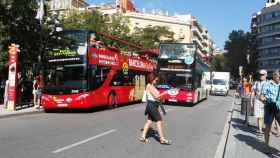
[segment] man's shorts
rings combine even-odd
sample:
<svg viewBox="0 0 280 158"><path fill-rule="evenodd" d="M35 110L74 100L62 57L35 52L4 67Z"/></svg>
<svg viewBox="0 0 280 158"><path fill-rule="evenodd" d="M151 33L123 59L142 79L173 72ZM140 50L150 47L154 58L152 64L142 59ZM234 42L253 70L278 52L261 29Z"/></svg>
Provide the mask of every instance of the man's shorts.
<svg viewBox="0 0 280 158"><path fill-rule="evenodd" d="M265 105L264 114L264 122L266 126L271 126L274 119L275 117L275 121L276 119L279 124L280 122L280 111L277 107L275 103L269 103Z"/></svg>

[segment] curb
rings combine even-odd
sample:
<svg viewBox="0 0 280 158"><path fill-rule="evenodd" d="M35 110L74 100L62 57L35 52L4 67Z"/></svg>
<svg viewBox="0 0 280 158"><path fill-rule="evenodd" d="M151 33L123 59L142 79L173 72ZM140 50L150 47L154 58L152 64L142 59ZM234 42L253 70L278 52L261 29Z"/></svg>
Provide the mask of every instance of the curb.
<svg viewBox="0 0 280 158"><path fill-rule="evenodd" d="M38 111L40 110L36 111L30 111L22 112L14 113L1 115L0 113L0 119L9 118L19 116L28 115L32 115L40 113L43 113L45 111L43 110Z"/></svg>
<svg viewBox="0 0 280 158"><path fill-rule="evenodd" d="M224 158L225 151L228 139L230 129L231 121L233 115L235 103L235 97L234 95L231 107L231 110L232 111L228 112L229 113L227 117L226 123L223 130L223 134L222 135L216 151L215 156L214 158Z"/></svg>

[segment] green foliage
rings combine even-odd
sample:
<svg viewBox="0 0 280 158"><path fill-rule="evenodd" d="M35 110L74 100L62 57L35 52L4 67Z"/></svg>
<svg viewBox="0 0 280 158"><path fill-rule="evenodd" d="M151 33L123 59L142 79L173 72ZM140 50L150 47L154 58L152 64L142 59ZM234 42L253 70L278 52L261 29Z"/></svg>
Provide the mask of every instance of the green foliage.
<svg viewBox="0 0 280 158"><path fill-rule="evenodd" d="M230 33L228 41L226 41L225 46L225 50L227 51L226 56L228 60L228 64L227 65L231 73L235 78L239 78L239 66L243 66L244 68L244 75L246 75L251 74L255 72L257 68L256 57L257 57L256 52L256 43L255 36L250 33L245 33L244 31L240 30L235 31L235 30ZM247 54L249 54L250 58L249 63L247 59Z"/></svg>
<svg viewBox="0 0 280 158"><path fill-rule="evenodd" d="M210 66L211 64L211 69L214 71L228 71L227 65L228 63L228 59L223 55L225 54L221 54L214 56L214 58L212 60Z"/></svg>
<svg viewBox="0 0 280 158"><path fill-rule="evenodd" d="M144 46L146 48L158 48L160 43L163 42L173 42L174 40L173 35L174 37L174 33L170 31L169 30L167 27L155 26L153 27L148 27L141 29L142 28L137 29L133 35L135 42L140 44Z"/></svg>
<svg viewBox="0 0 280 158"><path fill-rule="evenodd" d="M31 67L33 63L36 63L41 52L44 56L45 49L52 47L61 43L54 34L51 34L53 28L49 27L55 23L52 21L47 21L49 14L45 5L45 12L43 20L41 26L39 20L34 17L36 17L38 5L37 0L6 0L0 2L0 72L2 72L8 68L4 67L7 62L7 51L8 47L11 43L15 43L20 45L20 53L19 57L20 65L20 71L24 72L27 67Z"/></svg>
<svg viewBox="0 0 280 158"><path fill-rule="evenodd" d="M38 52L38 50L40 43L38 42L39 38L38 34L40 29L37 18L35 20L37 4L36 0L8 0L6 1L1 1L0 6L0 19L1 35L0 46L1 44L0 53L1 60L0 65L0 71L3 73L4 65L7 61L7 48L10 43L15 43L20 45L20 60L26 62L32 62L37 58L35 57Z"/></svg>
<svg viewBox="0 0 280 158"><path fill-rule="evenodd" d="M106 16L103 16L100 12L96 11L84 12L76 12L71 12L70 16L63 18L62 22L65 29L87 29L94 30L98 32L103 32L107 34L112 35L124 40L128 41L132 43L137 43L137 44L146 48L157 48L160 42L164 42L169 41L169 42L174 41L173 37L174 33L170 31L167 27L154 26L154 27L139 28L133 31L129 29L129 19L121 14L114 14L110 17ZM114 41L102 39L102 41L109 45L117 47L122 49L127 50L127 47L119 44Z"/></svg>
<svg viewBox="0 0 280 158"><path fill-rule="evenodd" d="M105 32L108 30L107 27L106 22L109 20L103 16L100 12L94 11L78 12L80 11L71 11L69 15L69 16L62 18L62 24L65 29L85 29L94 30L100 32Z"/></svg>

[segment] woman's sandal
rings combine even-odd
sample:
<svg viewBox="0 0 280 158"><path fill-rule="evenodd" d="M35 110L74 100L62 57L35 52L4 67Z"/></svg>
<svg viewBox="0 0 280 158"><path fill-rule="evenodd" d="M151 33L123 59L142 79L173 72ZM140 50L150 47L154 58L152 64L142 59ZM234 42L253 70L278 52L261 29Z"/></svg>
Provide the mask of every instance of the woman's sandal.
<svg viewBox="0 0 280 158"><path fill-rule="evenodd" d="M171 140L161 139L160 142L160 144L165 145L171 145L172 144Z"/></svg>
<svg viewBox="0 0 280 158"><path fill-rule="evenodd" d="M145 143L149 143L150 142L147 138L141 137L140 136L139 141Z"/></svg>

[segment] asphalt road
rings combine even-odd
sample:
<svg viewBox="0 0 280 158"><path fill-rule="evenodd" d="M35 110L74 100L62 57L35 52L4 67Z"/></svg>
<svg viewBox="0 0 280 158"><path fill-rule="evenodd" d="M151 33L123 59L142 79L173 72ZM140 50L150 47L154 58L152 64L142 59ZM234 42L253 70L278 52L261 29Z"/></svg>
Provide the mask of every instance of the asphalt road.
<svg viewBox="0 0 280 158"><path fill-rule="evenodd" d="M32 115L21 116L10 118L0 119L0 157L3 158L159 158L180 158L184 157L193 158L213 158L220 140L226 120L232 101L232 97L211 96L206 100L192 107L172 106L166 106L168 114L164 117L167 137L173 141L172 146L166 146L162 145L154 138L154 134L150 135L151 142L147 144L140 143L137 139L140 134L140 130L143 126L145 121L144 112L145 104L137 104L121 107L111 110L104 110L86 113L77 112L75 113L43 113Z"/></svg>

